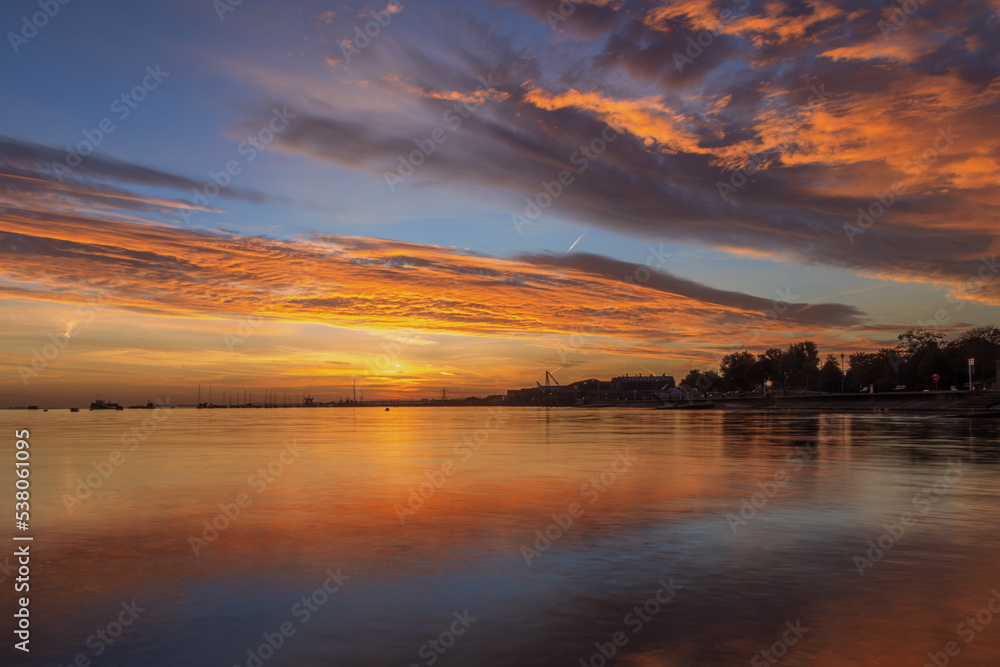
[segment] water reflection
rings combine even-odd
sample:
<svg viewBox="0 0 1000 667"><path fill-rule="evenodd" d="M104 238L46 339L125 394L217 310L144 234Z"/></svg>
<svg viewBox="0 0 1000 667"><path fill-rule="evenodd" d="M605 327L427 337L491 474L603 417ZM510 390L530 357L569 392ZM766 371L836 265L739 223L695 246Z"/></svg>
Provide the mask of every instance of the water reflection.
<svg viewBox="0 0 1000 667"><path fill-rule="evenodd" d="M962 665L995 665L1000 651L1000 623L983 630L968 645L955 631L959 622L985 605L1000 582L997 425L917 415L523 409L499 416L485 409L177 411L89 497L69 513L63 497L116 448L135 414L32 414L37 563L31 588L37 654L47 664L70 664L80 652L100 665L254 665L263 643L281 644L262 665L561 665L597 664L601 646L621 665L745 665L782 642L790 622L806 629L781 659L781 665L922 665L950 640L960 643ZM908 510L915 522L861 576L853 560ZM94 639L133 598L145 611L110 644ZM925 513L913 499L934 486L956 460L964 472ZM670 579L679 587L670 602L649 613L643 605ZM340 567L343 585L320 604L314 596ZM23 413L0 415L5 426L25 426ZM301 454L273 466L293 439ZM195 556L192 537L207 542ZM523 547L539 552L527 565Z"/></svg>

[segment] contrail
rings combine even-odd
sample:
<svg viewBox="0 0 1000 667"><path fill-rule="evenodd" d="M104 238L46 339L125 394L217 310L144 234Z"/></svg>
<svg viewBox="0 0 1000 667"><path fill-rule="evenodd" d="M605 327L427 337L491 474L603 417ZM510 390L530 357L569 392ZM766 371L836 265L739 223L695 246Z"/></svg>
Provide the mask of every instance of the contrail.
<svg viewBox="0 0 1000 667"><path fill-rule="evenodd" d="M579 243L579 241L585 236L586 232L586 230L570 247L564 254L564 256L569 254L568 253Z"/></svg>

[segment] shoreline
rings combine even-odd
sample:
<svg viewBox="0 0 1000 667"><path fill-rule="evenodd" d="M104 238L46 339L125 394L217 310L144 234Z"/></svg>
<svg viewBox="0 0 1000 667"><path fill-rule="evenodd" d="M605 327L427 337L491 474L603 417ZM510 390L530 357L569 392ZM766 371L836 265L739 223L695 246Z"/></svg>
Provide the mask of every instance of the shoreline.
<svg viewBox="0 0 1000 667"><path fill-rule="evenodd" d="M780 410L799 410L853 412L878 412L887 411L933 413L960 415L1000 416L1000 392L996 391L938 391L922 392L901 392L809 395L754 397L723 397L700 399L665 409Z"/></svg>
<svg viewBox="0 0 1000 667"><path fill-rule="evenodd" d="M207 410L301 409L394 408L414 407L419 408L464 407L542 408L604 409L617 408L690 411L707 410L748 411L801 410L851 412L893 411L956 414L982 413L987 416L1000 415L1000 391L939 391L789 395L709 397L684 400L665 400L615 401L575 404L528 404L473 398L442 401L414 402L387 400L353 404L315 405L309 406L291 405L215 406ZM35 412L70 411L68 407L22 406L11 406L3 409ZM162 409L197 409L194 404L161 405ZM121 412L113 410L97 410L101 412ZM80 412L89 412L88 408L81 408ZM125 412L133 410L131 405Z"/></svg>

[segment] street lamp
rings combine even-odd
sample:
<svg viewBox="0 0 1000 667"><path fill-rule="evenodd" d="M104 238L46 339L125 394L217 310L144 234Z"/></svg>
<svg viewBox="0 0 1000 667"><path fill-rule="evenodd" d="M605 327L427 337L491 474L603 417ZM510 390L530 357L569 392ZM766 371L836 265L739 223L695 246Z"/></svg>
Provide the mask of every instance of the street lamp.
<svg viewBox="0 0 1000 667"><path fill-rule="evenodd" d="M845 393L845 385L846 371L844 366L844 362L845 354L841 353L840 355L841 359L842 383L842 389L841 393Z"/></svg>
<svg viewBox="0 0 1000 667"><path fill-rule="evenodd" d="M969 391L971 392L973 389L972 381L974 369L975 359L970 357L968 360L969 384Z"/></svg>

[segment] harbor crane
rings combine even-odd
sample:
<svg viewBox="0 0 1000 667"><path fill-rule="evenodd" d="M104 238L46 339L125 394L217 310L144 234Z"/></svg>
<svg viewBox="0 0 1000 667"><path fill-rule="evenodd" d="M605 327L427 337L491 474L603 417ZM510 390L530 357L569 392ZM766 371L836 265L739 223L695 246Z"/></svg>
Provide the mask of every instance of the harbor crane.
<svg viewBox="0 0 1000 667"><path fill-rule="evenodd" d="M546 381L545 388L547 389L551 389L550 380L555 383L556 386L561 387L560 383L556 379L549 371L545 371L545 376ZM537 384L539 388L543 388L539 381L536 380L536 384Z"/></svg>

